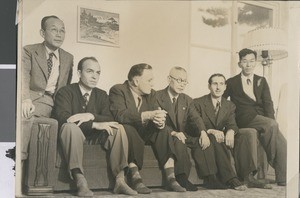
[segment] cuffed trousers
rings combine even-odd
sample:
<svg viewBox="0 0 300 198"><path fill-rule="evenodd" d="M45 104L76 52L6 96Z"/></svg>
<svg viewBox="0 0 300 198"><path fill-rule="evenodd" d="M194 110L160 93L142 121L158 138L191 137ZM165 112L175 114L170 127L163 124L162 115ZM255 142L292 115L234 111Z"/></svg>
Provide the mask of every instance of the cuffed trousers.
<svg viewBox="0 0 300 198"><path fill-rule="evenodd" d="M82 164L83 156L83 145L86 138L80 128L76 124L72 123L66 123L61 126L60 132L60 139L64 155L67 162L69 171L75 168L79 168L83 174L84 172ZM110 163L113 175L115 176L123 169L128 166L128 140L124 128L120 124L118 129L114 129L114 135L108 137L103 146L105 149L109 150L110 154ZM106 133L104 130L99 133ZM70 174L70 175L72 179L72 175Z"/></svg>

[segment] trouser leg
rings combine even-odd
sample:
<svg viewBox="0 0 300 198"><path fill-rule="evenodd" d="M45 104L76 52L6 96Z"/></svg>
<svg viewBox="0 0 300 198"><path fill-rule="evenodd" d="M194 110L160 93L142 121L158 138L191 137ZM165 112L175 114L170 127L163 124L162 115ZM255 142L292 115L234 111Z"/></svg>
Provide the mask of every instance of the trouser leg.
<svg viewBox="0 0 300 198"><path fill-rule="evenodd" d="M127 136L125 130L122 125L119 125L119 128L113 130L114 134L109 136L104 146L110 152L109 157L110 155L110 163L112 172L115 177L118 173L125 168L128 167L128 141Z"/></svg>
<svg viewBox="0 0 300 198"><path fill-rule="evenodd" d="M123 126L125 130L128 140L128 164L130 163L134 163L140 169L141 169L143 165L144 147L145 142L144 141L140 136L138 132L133 126L124 124Z"/></svg>
<svg viewBox="0 0 300 198"><path fill-rule="evenodd" d="M257 131L254 129L248 128L244 128L239 130L239 134L236 135L235 140L234 153L235 165L238 177L241 179L243 179L249 175L250 173L254 173L254 175L257 171Z"/></svg>
<svg viewBox="0 0 300 198"><path fill-rule="evenodd" d="M204 177L211 175L215 175L217 172L217 168L215 158L214 148L212 144L207 148L204 151L199 144L199 138L197 137L189 137L186 139L186 143L189 148L191 148L192 152L192 156L195 162L195 163L199 177L203 178Z"/></svg>
<svg viewBox="0 0 300 198"><path fill-rule="evenodd" d="M174 169L175 175L184 174L188 177L189 177L191 166L192 166L190 158L188 151L187 145L185 144L175 137L173 137L175 150L177 158L175 161L175 167Z"/></svg>
<svg viewBox="0 0 300 198"><path fill-rule="evenodd" d="M60 138L63 151L66 160L68 164L68 170L71 171L72 169L77 168L83 173L83 168L82 164L83 156L83 144L85 140L85 136L83 134L81 130L76 124L72 123L66 123L61 127L60 132ZM70 171L70 174L70 175L72 179L72 175Z"/></svg>
<svg viewBox="0 0 300 198"><path fill-rule="evenodd" d="M248 126L246 127L254 128L258 131L260 136L259 137L260 141L266 152L269 164L275 169L276 180L280 182L285 181L286 181L286 173L287 145L286 140L283 136L279 130L278 123L274 120L270 118L258 115L248 124Z"/></svg>
<svg viewBox="0 0 300 198"><path fill-rule="evenodd" d="M230 161L230 151L227 149L225 144L223 143L218 143L215 138L212 134L209 134L209 136L211 143L214 147L215 153L215 158L218 171L218 175L223 183L225 183L236 176Z"/></svg>

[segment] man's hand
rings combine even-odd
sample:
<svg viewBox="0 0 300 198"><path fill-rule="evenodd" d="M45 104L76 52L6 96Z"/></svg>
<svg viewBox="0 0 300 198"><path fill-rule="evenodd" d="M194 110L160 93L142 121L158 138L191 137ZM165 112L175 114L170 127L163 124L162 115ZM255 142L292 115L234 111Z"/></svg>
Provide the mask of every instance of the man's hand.
<svg viewBox="0 0 300 198"><path fill-rule="evenodd" d="M210 141L208 136L206 132L205 131L201 131L201 134L199 138L199 143L202 149L203 150L204 150L210 146Z"/></svg>
<svg viewBox="0 0 300 198"><path fill-rule="evenodd" d="M29 118L34 111L35 110L35 106L33 104L31 99L27 99L23 101L22 104L22 116L26 118Z"/></svg>
<svg viewBox="0 0 300 198"><path fill-rule="evenodd" d="M228 130L225 136L225 141L226 145L230 147L231 148L235 147L234 146L234 131L230 129L231 130Z"/></svg>
<svg viewBox="0 0 300 198"><path fill-rule="evenodd" d="M173 131L172 130L171 135L175 137L179 140L184 144L185 144L185 140L187 139L183 132L177 132Z"/></svg>
<svg viewBox="0 0 300 198"><path fill-rule="evenodd" d="M112 136L114 133L113 134L113 129L118 129L119 126L117 125L119 125L118 122L93 122L92 128L98 130L105 130L108 134Z"/></svg>
<svg viewBox="0 0 300 198"><path fill-rule="evenodd" d="M219 130L213 129L209 129L208 132L209 134L213 134L215 137L217 142L219 143L224 142L225 137L224 136L224 132Z"/></svg>
<svg viewBox="0 0 300 198"><path fill-rule="evenodd" d="M73 115L67 119L68 124L69 123L73 123L78 122L77 125L78 126L80 126L82 123L87 122L91 120L94 120L95 118L93 114L89 113L81 113Z"/></svg>

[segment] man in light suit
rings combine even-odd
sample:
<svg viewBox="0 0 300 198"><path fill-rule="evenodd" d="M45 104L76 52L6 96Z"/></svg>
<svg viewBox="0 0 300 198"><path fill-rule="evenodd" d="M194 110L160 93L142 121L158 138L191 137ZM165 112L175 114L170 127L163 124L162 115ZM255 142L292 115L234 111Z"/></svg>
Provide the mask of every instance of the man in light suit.
<svg viewBox="0 0 300 198"><path fill-rule="evenodd" d="M116 121L123 125L127 134L129 145L129 154L128 158L129 166L129 175L132 182L132 188L140 194L147 194L152 191L143 184L139 171L143 166L144 144L151 144L153 149L156 154L160 167L165 171L167 183L166 187L170 190L178 192L184 192L187 190L180 186L175 179L174 170L174 159L176 159L175 149L172 138L168 131L165 128L165 123L166 111L160 109L157 103L156 96L156 92L152 89L153 83L153 78L152 67L144 63L133 65L128 74L128 79L122 84L118 84L112 87L109 93L110 105L110 109Z"/></svg>
<svg viewBox="0 0 300 198"><path fill-rule="evenodd" d="M42 43L25 46L22 51L22 63L21 67L22 71L22 124L23 128L22 133L22 160L27 159L27 151L30 138L32 125L35 117L50 117L53 105L53 99L58 89L70 83L72 76L73 56L69 53L60 48L65 38L65 27L63 21L56 16L47 16L42 19L40 34L45 41Z"/></svg>
<svg viewBox="0 0 300 198"><path fill-rule="evenodd" d="M273 104L268 84L265 78L254 74L254 70L256 66L257 54L255 51L248 49L242 49L239 53L239 61L238 65L242 69L241 73L227 80L227 88L224 94L224 97L230 97L231 101L236 105L236 117L237 125L241 128L255 128L259 134L259 139L267 155L268 162L275 170L276 181L279 186L286 186L287 146L286 140L283 136L278 127L278 123L275 121Z"/></svg>
<svg viewBox="0 0 300 198"><path fill-rule="evenodd" d="M100 66L97 60L93 57L85 57L79 61L78 66L79 82L68 85L62 88L57 92L53 113L54 117L58 120L59 126L59 137L63 152L68 165L68 170L70 173L70 177L74 179L78 190L77 196L93 196L93 192L89 189L88 184L84 176L83 163L83 145L85 140L97 138L105 149L109 151L109 156L110 167L116 180L113 192L119 194L135 195L138 193L131 189L126 183L124 179L124 171L128 166L127 157L128 159L128 140L124 128L114 121L109 109L109 100L106 92L96 87L100 77Z"/></svg>
<svg viewBox="0 0 300 198"><path fill-rule="evenodd" d="M230 166L231 162L230 161L231 153L235 155L236 164L242 164L243 167L238 167L237 174L245 183L249 188L272 188L271 186L255 179L254 175L257 171L254 160L251 153L252 151L249 147L247 140L248 136L240 134L235 119L235 106L232 102L227 100L222 96L226 88L226 80L223 74L213 74L208 81L208 87L210 91L210 94L194 99L195 105L196 108L203 120L215 150L216 159L219 169L219 175L223 181L228 176L226 175L236 176L234 169L230 169L221 166L224 165ZM253 131L245 129L245 133ZM237 152L236 149L240 149ZM232 152L234 148L234 153ZM243 160L243 162L239 161Z"/></svg>

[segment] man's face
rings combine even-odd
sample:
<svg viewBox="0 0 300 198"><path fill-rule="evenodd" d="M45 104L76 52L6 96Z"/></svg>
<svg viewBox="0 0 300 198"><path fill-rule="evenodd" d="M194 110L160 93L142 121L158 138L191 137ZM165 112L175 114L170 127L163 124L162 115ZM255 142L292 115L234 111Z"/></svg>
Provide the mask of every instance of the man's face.
<svg viewBox="0 0 300 198"><path fill-rule="evenodd" d="M177 70L175 69L171 71L169 77L168 76L169 82L170 91L175 95L179 94L183 92L187 84L187 74L186 72L182 70Z"/></svg>
<svg viewBox="0 0 300 198"><path fill-rule="evenodd" d="M248 76L252 74L253 74L254 70L256 66L256 62L255 55L253 54L248 54L242 58L239 63L239 66L242 70L242 72L244 76Z"/></svg>
<svg viewBox="0 0 300 198"><path fill-rule="evenodd" d="M153 86L153 76L152 69L145 69L142 76L136 76L135 79L137 86L138 90L142 93L140 94L150 94Z"/></svg>
<svg viewBox="0 0 300 198"><path fill-rule="evenodd" d="M65 36L65 30L64 23L59 19L54 18L50 18L46 20L45 25L45 30L42 29L40 32L42 37L44 38L46 46L53 51L59 48L62 44L64 40Z"/></svg>
<svg viewBox="0 0 300 198"><path fill-rule="evenodd" d="M81 85L88 90L90 90L97 86L98 80L99 82L100 74L101 72L99 63L93 60L89 59L83 62L82 71L79 70L78 72L80 80Z"/></svg>
<svg viewBox="0 0 300 198"><path fill-rule="evenodd" d="M221 76L216 76L212 78L212 81L210 85L209 83L209 89L211 94L213 98L220 98L223 94L226 88L225 79Z"/></svg>

